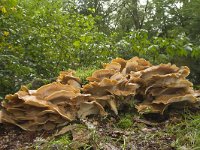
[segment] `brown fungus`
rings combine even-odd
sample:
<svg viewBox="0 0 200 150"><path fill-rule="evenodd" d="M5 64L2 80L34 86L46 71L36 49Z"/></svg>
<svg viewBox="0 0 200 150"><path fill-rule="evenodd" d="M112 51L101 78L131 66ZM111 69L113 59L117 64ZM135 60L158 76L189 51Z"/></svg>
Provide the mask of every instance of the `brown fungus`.
<svg viewBox="0 0 200 150"><path fill-rule="evenodd" d="M108 114L107 108L111 110L117 115L119 110L123 109L122 105L131 103L135 99L137 99L138 95L141 97L139 101L136 101L135 108L142 114L147 114L151 113L164 115L169 107L174 106L177 108L182 108L182 106L194 107L195 105L199 106L200 96L200 91L196 91L192 89L193 84L185 78L190 74L189 68L185 66L179 67L169 64L162 64L154 66L149 62L144 59L136 57L134 57L128 61L118 57L110 62L112 63L104 64L104 69L101 69L94 72L91 77L88 77L89 83L81 87L81 80L74 76L74 71L62 71L55 82L43 86L36 90L29 90L23 85L20 90L14 94L7 95L2 103L2 108L0 111L0 123L9 123L18 126L24 130L28 130L32 131L39 130L51 130L77 119L87 117L91 115L97 115L104 116Z"/></svg>

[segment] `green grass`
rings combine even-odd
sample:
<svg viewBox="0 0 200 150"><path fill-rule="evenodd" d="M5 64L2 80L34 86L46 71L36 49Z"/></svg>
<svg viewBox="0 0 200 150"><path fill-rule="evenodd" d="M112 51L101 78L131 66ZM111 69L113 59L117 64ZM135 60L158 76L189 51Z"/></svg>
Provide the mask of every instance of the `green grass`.
<svg viewBox="0 0 200 150"><path fill-rule="evenodd" d="M67 134L64 135L57 139L49 142L51 143L49 144L54 145L58 144L61 145L66 145L70 143L69 135Z"/></svg>
<svg viewBox="0 0 200 150"><path fill-rule="evenodd" d="M200 149L200 112L196 113L193 113L189 112L185 114L183 119L180 123L176 124L172 124L167 127L168 131L170 134L175 136L176 138L176 139L173 143L174 146L178 149L184 149L184 148L189 150L190 149L195 150Z"/></svg>
<svg viewBox="0 0 200 150"><path fill-rule="evenodd" d="M56 138L52 137L48 137L47 139L41 138L43 137L36 138L36 139L31 147L31 149L40 150L61 150L70 149L70 145L72 141L71 142L70 136L69 134L65 134L61 136Z"/></svg>

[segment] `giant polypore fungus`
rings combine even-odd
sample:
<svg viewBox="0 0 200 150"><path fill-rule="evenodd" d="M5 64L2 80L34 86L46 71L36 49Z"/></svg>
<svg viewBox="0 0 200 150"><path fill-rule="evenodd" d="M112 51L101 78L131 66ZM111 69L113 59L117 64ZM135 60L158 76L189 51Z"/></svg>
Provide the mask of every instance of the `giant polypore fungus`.
<svg viewBox="0 0 200 150"><path fill-rule="evenodd" d="M169 64L160 64L162 65L153 66L143 70L135 72L131 72L130 76L130 80L132 77L135 81L136 79L134 78L140 78L136 81L140 81L141 88L138 90L138 94L142 95L144 99L142 103L139 103L136 107L140 113L158 113L163 114L166 109L171 105L176 103L185 102L183 103L193 104L197 102L197 98L194 94L194 90L192 88L192 83L187 80L186 78L189 74L189 68L187 67L182 67L178 68L177 66Z"/></svg>
<svg viewBox="0 0 200 150"><path fill-rule="evenodd" d="M198 102L200 95L200 91L194 91L192 87L192 83L186 79L190 72L188 67L185 66L180 68L175 65L167 64L163 64L152 66L151 63L142 58L134 57L128 61L118 57L110 62L112 63L104 64L104 69L101 69L94 72L91 77L88 77L89 83L85 85L81 86L81 80L74 76L74 71L62 71L57 79L57 81L47 85L45 85L36 90L29 90L25 87L23 87L16 93L12 95L7 95L2 103L2 109L0 112L0 122L10 123L16 125L25 130L31 130L31 131L44 129L45 130L50 130L63 125L73 120L80 118L84 118L92 114L98 114L102 116L107 115L110 109L117 115L119 109L123 109L123 105L131 102L138 97L141 98L137 101L136 108L139 113L145 114L150 113L164 114L169 107L176 105L176 108L184 106L194 106Z"/></svg>
<svg viewBox="0 0 200 150"><path fill-rule="evenodd" d="M67 84L72 85L72 86L77 88L81 88L81 80L77 77L74 76L75 72L72 70L68 70L70 71L61 71L59 76L58 76L56 81L61 83L63 84Z"/></svg>

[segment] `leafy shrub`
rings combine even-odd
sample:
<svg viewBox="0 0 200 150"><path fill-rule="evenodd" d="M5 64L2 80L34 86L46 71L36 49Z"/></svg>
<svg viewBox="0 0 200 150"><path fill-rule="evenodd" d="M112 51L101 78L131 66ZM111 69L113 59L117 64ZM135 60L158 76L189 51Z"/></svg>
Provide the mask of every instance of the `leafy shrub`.
<svg viewBox="0 0 200 150"><path fill-rule="evenodd" d="M54 79L50 80L49 78L49 80L45 79L44 79L37 78L33 79L30 83L26 85L28 88L28 89L32 89L33 90L37 89L42 86L44 85L52 82L56 80Z"/></svg>
<svg viewBox="0 0 200 150"><path fill-rule="evenodd" d="M71 1L65 1L59 0L55 1L43 0L28 1L24 0L2 0L0 4L0 57L1 61L0 66L0 81L1 85L0 90L1 91L0 96L3 97L8 93L12 93L22 85L31 82L34 78L48 79L56 77L61 70L67 70L70 68L74 70L83 70L81 68L96 68L100 67L102 63L105 63L116 57L120 57L128 59L134 56L142 57L150 61L155 64L171 62L180 65L188 65L191 69L190 79L197 85L200 81L199 75L200 73L199 65L200 51L200 47L192 44L188 38L183 35L169 38L155 37L150 37L148 32L144 30L137 31L133 31L129 33L124 33L122 38L120 32L113 31L108 35L99 31L95 21L95 20L99 20L91 15L84 16L78 12L76 4ZM80 76L86 84L85 76L90 74L94 70L88 69L88 72L84 72L83 75L78 71Z"/></svg>

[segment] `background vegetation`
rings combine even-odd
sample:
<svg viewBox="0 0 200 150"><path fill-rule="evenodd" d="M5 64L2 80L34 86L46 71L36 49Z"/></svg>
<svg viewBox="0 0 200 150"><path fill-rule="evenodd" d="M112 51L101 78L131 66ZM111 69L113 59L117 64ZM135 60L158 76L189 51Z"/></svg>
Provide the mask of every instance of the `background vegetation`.
<svg viewBox="0 0 200 150"><path fill-rule="evenodd" d="M53 80L61 70L74 69L78 71L81 77L81 70L87 70L86 68L93 70L101 66L101 64L107 62L116 57L122 57L126 59L136 56L142 57L150 61L155 64L171 62L179 65L188 65L191 69L190 79L197 85L200 83L200 60L200 27L200 0L148 0L144 1L136 0L93 0L30 0L1 0L0 3L0 95L1 99L8 93L12 93L19 89L20 85L27 84L39 79L41 80L46 79L44 83Z"/></svg>

